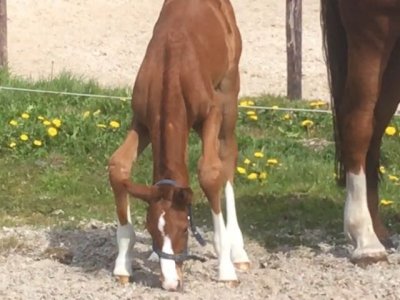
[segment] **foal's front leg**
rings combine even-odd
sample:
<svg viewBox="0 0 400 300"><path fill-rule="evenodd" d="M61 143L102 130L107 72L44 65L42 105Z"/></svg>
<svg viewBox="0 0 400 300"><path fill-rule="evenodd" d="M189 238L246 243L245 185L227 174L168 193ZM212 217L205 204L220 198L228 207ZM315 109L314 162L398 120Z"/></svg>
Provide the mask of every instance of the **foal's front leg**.
<svg viewBox="0 0 400 300"><path fill-rule="evenodd" d="M118 220L117 236L118 250L118 254L113 273L121 283L127 283L132 275L132 256L131 252L134 244L135 235L131 220L128 194L122 182L130 177L131 168L133 163L141 152L149 143L148 135L143 130L141 131L134 127L128 133L123 143L113 154L109 162L109 179L114 193Z"/></svg>
<svg viewBox="0 0 400 300"><path fill-rule="evenodd" d="M218 280L223 281L237 281L237 277L234 266L231 260L231 243L230 236L226 228L221 208L220 196L223 184L226 181L222 166L222 162L219 156L219 142L218 137L221 126L222 117L220 111L216 108L212 108L206 120L203 125L201 134L202 142L202 156L199 161L198 168L198 175L200 184L208 199L211 207L214 229L214 246L218 256L219 264Z"/></svg>
<svg viewBox="0 0 400 300"><path fill-rule="evenodd" d="M237 156L237 144L233 131L228 130L228 132L221 141L220 152L220 156L222 160L224 173L226 174L227 181L225 187L226 214L227 216L227 229L231 243L231 258L236 268L240 270L250 270L250 261L244 247L243 235L242 234L237 217L234 190L233 185Z"/></svg>

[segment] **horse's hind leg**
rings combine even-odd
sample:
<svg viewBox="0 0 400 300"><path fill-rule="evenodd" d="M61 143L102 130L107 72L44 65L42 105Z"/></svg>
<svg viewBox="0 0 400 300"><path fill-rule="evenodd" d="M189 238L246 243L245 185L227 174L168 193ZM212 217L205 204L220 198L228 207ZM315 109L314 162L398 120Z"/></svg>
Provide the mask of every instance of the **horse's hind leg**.
<svg viewBox="0 0 400 300"><path fill-rule="evenodd" d="M223 171L222 162L219 156L219 149L220 147L218 137L220 131L222 119L222 115L218 108L212 107L201 129L200 135L202 140L202 155L198 164L198 176L200 184L210 204L212 214L214 229L214 246L218 256L219 263L218 270L218 280L223 281L237 281L235 269L230 257L231 247L230 237L226 228L221 208L220 196L223 185L226 180Z"/></svg>
<svg viewBox="0 0 400 300"><path fill-rule="evenodd" d="M344 218L344 224L345 234L355 243L355 249L352 255L352 260L357 263L367 263L386 259L386 251L374 232L371 216L369 212L367 198L366 159L373 132L373 116L380 89L381 75L381 68L386 68L389 51L390 40L379 40L380 36L369 40L370 36L363 35L364 31L353 30L348 32L349 58L348 73L345 90L343 104L341 108L339 124L342 142L341 148L346 175L346 198Z"/></svg>
<svg viewBox="0 0 400 300"><path fill-rule="evenodd" d="M386 128L397 108L400 98L400 87L398 80L400 77L400 42L397 43L392 53L388 64L383 76L381 92L374 112L375 124L373 134L367 157L367 164L366 162L368 204L375 232L382 243L387 247L392 247L389 234L382 222L378 212L379 197L378 188L378 173L380 153L381 141L383 135Z"/></svg>
<svg viewBox="0 0 400 300"><path fill-rule="evenodd" d="M149 139L147 131L139 126L134 125L129 131L123 143L114 153L111 157L109 163L109 179L115 197L116 209L118 220L117 236L118 250L118 254L113 272L118 278L121 283L126 283L132 274L131 257L131 253L135 236L131 221L128 194L122 182L126 179L129 179L133 162L136 161L137 157L149 143Z"/></svg>

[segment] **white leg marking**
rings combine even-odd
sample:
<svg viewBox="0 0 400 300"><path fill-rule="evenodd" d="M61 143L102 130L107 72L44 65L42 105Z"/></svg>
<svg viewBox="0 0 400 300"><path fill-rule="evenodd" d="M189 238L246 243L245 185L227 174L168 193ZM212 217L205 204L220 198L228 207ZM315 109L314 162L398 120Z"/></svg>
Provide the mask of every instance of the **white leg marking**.
<svg viewBox="0 0 400 300"><path fill-rule="evenodd" d="M242 233L239 226L237 218L235 203L235 197L233 188L232 184L228 181L225 188L225 193L227 216L227 228L228 234L230 238L232 246L231 251L231 255L233 262L238 263L245 263L250 262L246 252L244 249L244 245Z"/></svg>
<svg viewBox="0 0 400 300"><path fill-rule="evenodd" d="M131 253L134 243L135 238L135 234L131 222L130 209L128 204L127 213L128 219L128 223L122 226L118 221L117 233L118 255L116 260L114 269L113 274L117 276L132 276L132 260Z"/></svg>
<svg viewBox="0 0 400 300"><path fill-rule="evenodd" d="M237 279L234 267L230 257L231 244L229 235L225 227L224 221L222 213L216 214L212 210L212 215L214 227L214 246L218 256L219 262L219 271L218 280L223 281L236 281Z"/></svg>
<svg viewBox="0 0 400 300"><path fill-rule="evenodd" d="M385 249L377 237L374 231L372 222L368 207L367 198L366 176L362 169L358 175L350 172L346 173L346 191L347 193L345 205L344 220L344 229L346 236L352 240L355 244L356 249L352 255L353 259L364 257L380 255L380 254L385 253Z"/></svg>
<svg viewBox="0 0 400 300"><path fill-rule="evenodd" d="M161 271L164 279L162 283L162 287L167 290L177 290L179 283L179 278L177 273L175 261L167 259L160 258ZM159 218L158 227L163 237L163 241L162 252L169 254L174 254L172 247L172 243L169 237L165 235L165 231L164 229L165 225L165 221L164 217L165 213L164 211Z"/></svg>

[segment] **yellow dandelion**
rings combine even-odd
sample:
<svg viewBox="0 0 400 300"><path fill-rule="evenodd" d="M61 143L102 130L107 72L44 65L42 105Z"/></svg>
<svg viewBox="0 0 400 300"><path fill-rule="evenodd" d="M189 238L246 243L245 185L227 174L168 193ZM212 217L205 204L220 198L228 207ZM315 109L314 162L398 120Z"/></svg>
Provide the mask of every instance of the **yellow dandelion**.
<svg viewBox="0 0 400 300"><path fill-rule="evenodd" d="M42 141L40 140L35 140L34 139L33 144L38 147L42 146Z"/></svg>
<svg viewBox="0 0 400 300"><path fill-rule="evenodd" d="M275 105L271 107L274 111L275 110L279 108L279 106Z"/></svg>
<svg viewBox="0 0 400 300"><path fill-rule="evenodd" d="M256 115L256 111L252 110L250 110L245 113L249 116Z"/></svg>
<svg viewBox="0 0 400 300"><path fill-rule="evenodd" d="M54 137L58 134L58 130L54 127L49 127L47 131L47 132L50 137Z"/></svg>
<svg viewBox="0 0 400 300"><path fill-rule="evenodd" d="M388 206L393 204L394 202L395 201L385 199L381 199L380 202L381 205L384 206Z"/></svg>
<svg viewBox="0 0 400 300"><path fill-rule="evenodd" d="M46 127L47 126L51 125L51 122L48 120L44 120L43 123Z"/></svg>
<svg viewBox="0 0 400 300"><path fill-rule="evenodd" d="M46 119L42 116L38 116L37 119L43 121Z"/></svg>
<svg viewBox="0 0 400 300"><path fill-rule="evenodd" d="M250 100L243 100L239 102L239 106L244 107L250 106L254 106L255 102L254 104L254 101Z"/></svg>
<svg viewBox="0 0 400 300"><path fill-rule="evenodd" d="M240 174L246 174L246 169L242 167L237 167L237 172Z"/></svg>
<svg viewBox="0 0 400 300"><path fill-rule="evenodd" d="M21 116L23 119L29 119L30 115L27 113L22 113Z"/></svg>
<svg viewBox="0 0 400 300"><path fill-rule="evenodd" d="M324 105L328 103L326 102L321 100L318 100L310 102L310 104L309 105L314 108L319 108L319 107Z"/></svg>
<svg viewBox="0 0 400 300"><path fill-rule="evenodd" d="M385 130L385 134L389 136L393 136L396 132L396 128L392 126L388 126Z"/></svg>
<svg viewBox="0 0 400 300"><path fill-rule="evenodd" d="M244 165L245 164L247 165L251 163L250 159L246 158L244 161Z"/></svg>
<svg viewBox="0 0 400 300"><path fill-rule="evenodd" d="M382 174L386 173L386 170L384 166L380 166L379 169L380 173Z"/></svg>
<svg viewBox="0 0 400 300"><path fill-rule="evenodd" d="M9 145L10 148L15 148L16 147L16 143L15 142L11 142Z"/></svg>
<svg viewBox="0 0 400 300"><path fill-rule="evenodd" d="M90 111L85 111L83 114L83 118L85 118L89 117L90 113Z"/></svg>
<svg viewBox="0 0 400 300"><path fill-rule="evenodd" d="M258 119L258 116L254 115L249 116L249 119L255 121L259 120Z"/></svg>
<svg viewBox="0 0 400 300"><path fill-rule="evenodd" d="M265 172L261 172L259 175L259 179L264 180L267 178L267 173Z"/></svg>
<svg viewBox="0 0 400 300"><path fill-rule="evenodd" d="M308 127L306 128L313 126L314 124L315 123L311 120L307 120L309 119L305 120L300 124L304 127Z"/></svg>
<svg viewBox="0 0 400 300"><path fill-rule="evenodd" d="M17 126L18 124L19 123L15 120L10 120L9 124L13 126Z"/></svg>
<svg viewBox="0 0 400 300"><path fill-rule="evenodd" d="M60 119L56 118L52 120L52 124L57 128L59 128L61 126L62 122Z"/></svg>
<svg viewBox="0 0 400 300"><path fill-rule="evenodd" d="M20 140L25 141L27 141L29 138L27 134L21 134L20 136Z"/></svg>
<svg viewBox="0 0 400 300"><path fill-rule="evenodd" d="M109 124L110 127L116 129L120 127L120 123L117 121L111 121Z"/></svg>
<svg viewBox="0 0 400 300"><path fill-rule="evenodd" d="M392 175L388 175L389 180L396 182L400 180L399 179L397 176Z"/></svg>
<svg viewBox="0 0 400 300"><path fill-rule="evenodd" d="M291 115L290 114L286 114L283 116L283 120L290 120L291 119Z"/></svg>
<svg viewBox="0 0 400 300"><path fill-rule="evenodd" d="M101 110L99 109L94 112L93 113L94 116L96 116L100 114L101 112Z"/></svg>
<svg viewBox="0 0 400 300"><path fill-rule="evenodd" d="M254 180L258 178L258 174L253 172L254 173L251 173L246 177L250 180Z"/></svg>
<svg viewBox="0 0 400 300"><path fill-rule="evenodd" d="M265 157L263 156L265 155L261 152L259 151L254 153L254 157L259 158Z"/></svg>
<svg viewBox="0 0 400 300"><path fill-rule="evenodd" d="M267 160L267 165L277 165L278 164L278 160L274 158L271 158Z"/></svg>
<svg viewBox="0 0 400 300"><path fill-rule="evenodd" d="M97 127L100 128L106 128L108 127L104 124L99 124L101 123L97 124Z"/></svg>

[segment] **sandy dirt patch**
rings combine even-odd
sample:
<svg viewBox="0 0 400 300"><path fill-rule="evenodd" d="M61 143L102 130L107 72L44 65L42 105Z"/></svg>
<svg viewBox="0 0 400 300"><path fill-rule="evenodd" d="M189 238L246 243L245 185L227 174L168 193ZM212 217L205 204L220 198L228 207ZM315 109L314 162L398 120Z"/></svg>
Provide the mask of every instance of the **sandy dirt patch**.
<svg viewBox="0 0 400 300"><path fill-rule="evenodd" d="M116 0L112 1L100 0L43 0L39 1L29 0L8 0L9 34L9 63L13 73L34 78L50 76L64 70L95 79L107 86L124 85L131 86L144 55L155 22L158 16L163 0L134 1L130 0ZM259 0L232 0L236 13L243 40L243 53L241 61L241 95L256 95L265 93L285 95L286 91L286 52L285 29L285 1ZM303 2L303 96L308 99L319 98L328 99L326 72L322 52L321 32L319 19L319 0L308 0Z"/></svg>

